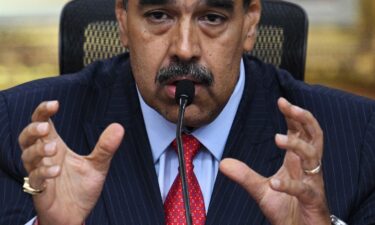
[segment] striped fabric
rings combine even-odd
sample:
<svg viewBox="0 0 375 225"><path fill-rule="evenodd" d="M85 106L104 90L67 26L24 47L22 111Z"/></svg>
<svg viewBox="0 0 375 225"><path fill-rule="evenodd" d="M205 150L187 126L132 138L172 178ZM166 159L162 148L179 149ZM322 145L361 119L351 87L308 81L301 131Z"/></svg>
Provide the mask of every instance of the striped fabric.
<svg viewBox="0 0 375 225"><path fill-rule="evenodd" d="M35 81L0 93L0 225L13 225L24 224L35 215L31 198L22 192L22 178L26 175L20 159L20 149L17 142L18 135L29 122L31 113L41 101L56 99L60 101L60 110L53 120L58 131L69 146L80 154L89 154L103 129L110 123L115 121L120 123L126 128L126 136L114 158L101 196L92 212L86 220L86 225L165 224L163 206L156 174L133 79L129 66L128 55L125 54L107 61L96 62L77 74ZM275 173L282 163L284 152L275 146L274 135L278 132L285 132L286 124L275 103L280 96L284 96L292 102L311 111L318 119L325 133L323 168L327 198L331 212L352 225L375 224L375 103L370 100L320 86L310 86L295 80L286 72L264 64L254 58L245 58L246 78L245 91L226 146L223 157L233 157L241 160L263 175L269 176ZM256 204L243 189L219 173L215 185L208 211L206 224L242 224L269 224Z"/></svg>

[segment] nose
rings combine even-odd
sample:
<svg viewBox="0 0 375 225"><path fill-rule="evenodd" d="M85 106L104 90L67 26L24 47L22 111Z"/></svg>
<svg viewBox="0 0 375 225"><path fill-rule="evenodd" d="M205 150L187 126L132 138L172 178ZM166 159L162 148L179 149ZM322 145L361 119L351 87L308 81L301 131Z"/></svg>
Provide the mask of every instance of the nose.
<svg viewBox="0 0 375 225"><path fill-rule="evenodd" d="M199 42L198 29L194 26L194 22L189 19L182 19L175 28L175 31L173 37L172 52L172 56L177 59L185 62L192 61L196 61L200 57L201 53L201 47Z"/></svg>

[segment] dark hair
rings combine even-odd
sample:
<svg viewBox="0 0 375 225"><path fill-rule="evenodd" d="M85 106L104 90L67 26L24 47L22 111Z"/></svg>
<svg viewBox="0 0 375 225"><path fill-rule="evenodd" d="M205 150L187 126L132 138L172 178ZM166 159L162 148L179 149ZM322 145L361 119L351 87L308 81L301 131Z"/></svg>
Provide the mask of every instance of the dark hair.
<svg viewBox="0 0 375 225"><path fill-rule="evenodd" d="M249 5L252 0L243 0L243 7L246 9ZM128 0L123 0L123 3L125 10L127 7Z"/></svg>

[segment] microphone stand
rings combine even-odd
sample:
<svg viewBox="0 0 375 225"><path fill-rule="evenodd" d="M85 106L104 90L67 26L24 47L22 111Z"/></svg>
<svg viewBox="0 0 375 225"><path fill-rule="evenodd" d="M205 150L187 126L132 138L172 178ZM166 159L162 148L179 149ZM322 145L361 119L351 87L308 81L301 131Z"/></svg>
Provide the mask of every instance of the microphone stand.
<svg viewBox="0 0 375 225"><path fill-rule="evenodd" d="M179 171L182 184L182 189L184 202L185 212L186 221L187 225L192 225L192 221L189 196L186 174L186 169L185 160L183 154L182 134L182 125L184 117L185 109L187 105L188 101L188 96L186 95L181 95L179 98L179 110L177 126L176 133L176 138L178 154L179 166Z"/></svg>

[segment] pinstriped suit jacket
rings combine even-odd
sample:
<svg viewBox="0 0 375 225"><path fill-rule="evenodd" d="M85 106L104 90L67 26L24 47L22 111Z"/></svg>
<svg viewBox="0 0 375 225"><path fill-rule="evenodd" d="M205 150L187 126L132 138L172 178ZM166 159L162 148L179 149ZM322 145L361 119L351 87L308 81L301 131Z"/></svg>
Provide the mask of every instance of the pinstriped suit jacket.
<svg viewBox="0 0 375 225"><path fill-rule="evenodd" d="M110 60L95 63L77 74L35 81L0 93L0 225L23 224L32 218L35 214L30 196L22 192L22 179L26 174L22 166L17 138L21 130L29 123L32 112L41 101L56 99L60 101L60 111L53 118L56 128L68 145L80 154L89 154L103 129L111 122L120 122L126 129L126 136L114 158L101 195L94 209L87 219L86 224L112 225L164 224L163 207L154 166L134 83L129 64L128 55L123 55ZM246 77L245 90L222 157L231 157L240 159L265 176L273 175L282 164L284 152L274 145L274 133L286 131L286 124L276 105L277 97L284 96L293 103L311 111L319 121L325 134L324 155L323 159L325 186L329 206L332 213L352 224L375 224L375 103L370 100L319 86L310 86L295 80L285 71L278 70L253 58L245 58ZM242 188L230 181L219 173L215 184L207 217L207 224L269 224L255 203Z"/></svg>

